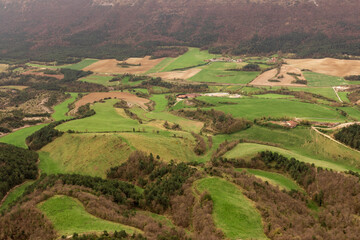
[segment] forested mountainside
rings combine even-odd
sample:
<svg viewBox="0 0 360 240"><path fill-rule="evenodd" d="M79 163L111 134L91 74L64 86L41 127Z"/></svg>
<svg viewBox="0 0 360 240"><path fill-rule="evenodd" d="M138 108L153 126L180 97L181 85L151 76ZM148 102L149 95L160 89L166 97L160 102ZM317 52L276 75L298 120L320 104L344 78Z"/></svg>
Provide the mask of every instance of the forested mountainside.
<svg viewBox="0 0 360 240"><path fill-rule="evenodd" d="M22 0L16 1L0 0L0 49L2 58L28 58L42 60L50 60L58 55L62 57L67 55L124 58L129 56L151 54L160 46L169 45L184 45L210 48L214 52L228 51L236 54L247 53L264 53L280 51L296 53L300 56L337 56L341 54L359 54L360 30L359 14L360 6L358 0L278 0L274 1L230 0L208 0L204 1L190 0L138 0L134 1L122 0Z"/></svg>

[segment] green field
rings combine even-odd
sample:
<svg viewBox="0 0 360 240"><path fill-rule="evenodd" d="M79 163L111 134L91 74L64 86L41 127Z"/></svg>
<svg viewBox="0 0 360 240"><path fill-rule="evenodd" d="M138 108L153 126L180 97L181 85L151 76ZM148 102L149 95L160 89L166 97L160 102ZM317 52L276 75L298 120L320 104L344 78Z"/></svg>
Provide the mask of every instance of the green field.
<svg viewBox="0 0 360 240"><path fill-rule="evenodd" d="M253 156L262 151L269 151L276 152L283 155L288 158L292 157L300 161L312 164L313 162L317 166L325 168L332 169L337 171L341 171L354 170L354 168L340 163L323 160L318 159L309 157L284 149L276 147L271 146L252 143L241 143L231 150L224 155L224 157L231 158L248 158Z"/></svg>
<svg viewBox="0 0 360 240"><path fill-rule="evenodd" d="M28 181L19 186L14 189L11 190L11 191L4 201L0 207L0 213L3 209L4 211L9 205L10 204L15 201L20 197L21 197L25 190L27 186L31 185L34 182L32 181Z"/></svg>
<svg viewBox="0 0 360 240"><path fill-rule="evenodd" d="M38 208L49 218L54 226L55 230L58 232L59 236L65 235L66 236L71 235L74 233L101 232L105 230L109 232L119 231L124 230L128 233L140 232L134 228L118 223L107 221L96 217L88 213L85 209L81 202L73 198L65 196L55 196L42 203L38 204Z"/></svg>
<svg viewBox="0 0 360 240"><path fill-rule="evenodd" d="M277 173L271 172L255 169L238 169L239 172L245 171L255 176L276 186L279 186L280 189L284 189L288 191L292 190L296 190L300 191L302 190L300 186L296 184L297 183L290 178L284 176L284 175Z"/></svg>
<svg viewBox="0 0 360 240"><path fill-rule="evenodd" d="M225 71L228 69L239 68L239 64L233 63L215 62L208 65L201 67L202 71L192 77L188 79L189 81L202 82L212 82L221 83L242 84L246 84L252 81L258 76L260 72L256 72L234 71Z"/></svg>
<svg viewBox="0 0 360 240"><path fill-rule="evenodd" d="M161 72L161 70L165 68L168 65L176 59L172 58L168 58L170 57L166 58L154 67L145 73L147 74Z"/></svg>
<svg viewBox="0 0 360 240"><path fill-rule="evenodd" d="M106 86L110 86L117 85L120 83L118 82L108 82L114 77L112 76L103 76L95 75L91 75L80 79L80 81L85 82L93 83L102 85Z"/></svg>
<svg viewBox="0 0 360 240"><path fill-rule="evenodd" d="M41 65L37 64L27 63L28 67L29 66L40 68L58 69L65 68L77 70L81 70L86 67L98 61L97 59L85 59L79 62L74 64L70 64L58 66Z"/></svg>
<svg viewBox="0 0 360 240"><path fill-rule="evenodd" d="M273 99L282 99L287 98L285 99L294 98L294 96L290 95L273 94L263 94L261 95L252 95L252 97L260 98Z"/></svg>
<svg viewBox="0 0 360 240"><path fill-rule="evenodd" d="M304 76L308 83L307 85L311 87L319 87L334 86L345 85L346 83L346 81L342 78L340 77L327 75L313 72L305 72L307 71L303 72Z"/></svg>
<svg viewBox="0 0 360 240"><path fill-rule="evenodd" d="M90 117L85 118L64 123L58 126L57 129L63 131L71 130L83 132L102 132L125 131L133 131L133 128L143 127L135 120L131 119L127 117L122 109L116 109L112 106L119 100L114 99L108 100L104 103L98 103L94 104L93 109L95 110L96 114Z"/></svg>
<svg viewBox="0 0 360 240"><path fill-rule="evenodd" d="M345 121L345 117L339 114L335 109L325 105L319 105L287 99L258 99L244 98L234 99L222 97L211 97L203 96L197 98L200 100L205 101L215 105L214 109L229 113L236 117L243 117L250 120L263 117L287 117L294 118L294 117L312 120L319 120L327 122L338 121ZM231 102L237 104L223 104L220 102Z"/></svg>
<svg viewBox="0 0 360 240"><path fill-rule="evenodd" d="M189 51L175 59L174 61L163 69L162 72L166 72L171 71L175 69L177 69L195 66L198 65L203 64L206 62L204 60L210 59L215 57L215 55L207 53L209 52L207 51L202 51L198 48L189 48Z"/></svg>
<svg viewBox="0 0 360 240"><path fill-rule="evenodd" d="M6 143L14 145L18 147L27 148L27 146L25 142L25 140L27 137L43 127L47 125L48 124L41 124L39 125L33 126L21 129L15 132L9 134L5 136L0 138L0 142Z"/></svg>
<svg viewBox="0 0 360 240"><path fill-rule="evenodd" d="M78 93L70 93L71 97L63 102L54 107L54 112L52 115L52 117L55 121L66 120L74 118L65 114L69 111L68 105L74 102L76 99L78 95Z"/></svg>
<svg viewBox="0 0 360 240"><path fill-rule="evenodd" d="M132 150L122 139L121 137L115 134L94 134L90 133L84 134L66 134L61 137L56 139L52 142L41 149L40 156L40 162L39 167L43 173L51 174L62 173L75 173L101 177L106 177L106 171L112 167L117 166L126 161Z"/></svg>
<svg viewBox="0 0 360 240"><path fill-rule="evenodd" d="M202 192L208 191L211 196L214 203L213 215L216 226L222 230L227 238L232 239L267 239L263 231L261 216L250 201L242 193L236 186L222 179L216 178L205 178L196 182L196 188Z"/></svg>
<svg viewBox="0 0 360 240"><path fill-rule="evenodd" d="M311 93L321 95L327 98L337 101L339 101L332 87L288 87L289 90L294 91L302 91ZM273 88L278 89L278 88L273 87Z"/></svg>

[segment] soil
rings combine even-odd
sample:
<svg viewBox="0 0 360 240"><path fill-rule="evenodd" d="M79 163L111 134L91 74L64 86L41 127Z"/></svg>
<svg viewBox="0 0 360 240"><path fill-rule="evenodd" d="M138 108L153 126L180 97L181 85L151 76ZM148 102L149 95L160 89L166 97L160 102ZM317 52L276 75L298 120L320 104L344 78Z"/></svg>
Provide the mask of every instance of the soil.
<svg viewBox="0 0 360 240"><path fill-rule="evenodd" d="M328 58L322 59L286 59L285 61L290 65L297 68L302 69L307 69L319 73L335 76L342 77L350 75L360 75L360 60L347 60Z"/></svg>
<svg viewBox="0 0 360 240"><path fill-rule="evenodd" d="M102 100L106 98L114 98L121 99L128 102L128 103L140 106L142 108L147 110L148 109L146 105L145 104L149 102L150 102L150 100L143 98L137 97L137 96L130 93L124 92L94 92L96 93L91 93L87 95L86 95L76 102L75 103L75 113L79 107L87 104L88 103L94 103L94 102Z"/></svg>
<svg viewBox="0 0 360 240"><path fill-rule="evenodd" d="M178 71L164 72L149 74L151 76L156 77L160 77L167 80L180 79L188 79L194 76L202 70L202 69L197 68L194 68L183 71Z"/></svg>
<svg viewBox="0 0 360 240"><path fill-rule="evenodd" d="M150 59L150 56L147 56L143 58L130 58L124 61L118 61L115 59L109 59L101 60L88 66L83 69L85 71L91 71L96 73L119 74L123 74L127 73L134 74L143 74L151 69L161 62L164 58L154 59ZM142 64L139 66L133 66L123 67L118 65L118 63L123 63L125 62L129 64Z"/></svg>

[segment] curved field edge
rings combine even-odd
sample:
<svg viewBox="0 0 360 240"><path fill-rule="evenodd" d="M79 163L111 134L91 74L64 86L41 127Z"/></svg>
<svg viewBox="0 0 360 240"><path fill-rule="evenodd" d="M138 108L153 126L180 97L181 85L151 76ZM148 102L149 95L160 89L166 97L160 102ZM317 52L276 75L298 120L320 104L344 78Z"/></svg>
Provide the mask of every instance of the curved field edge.
<svg viewBox="0 0 360 240"><path fill-rule="evenodd" d="M294 158L300 161L316 165L316 166L328 169L332 169L338 171L356 170L354 167L333 161L322 160L305 156L283 148L266 145L259 144L255 143L240 143L234 148L225 154L224 157L231 158L249 158L255 155L259 152L264 151L268 151L277 152L289 158Z"/></svg>
<svg viewBox="0 0 360 240"><path fill-rule="evenodd" d="M298 184L297 186L296 182L289 178L281 174L273 172L265 171L257 169L242 168L236 170L240 172L244 171L257 177L264 181L266 181L273 185L277 186L281 189L284 189L288 191L293 190L303 191L302 190L302 189Z"/></svg>
<svg viewBox="0 0 360 240"><path fill-rule="evenodd" d="M20 197L21 197L25 190L27 186L31 185L34 182L32 181L28 181L26 182L13 188L3 200L2 203L0 200L0 212L8 208L9 205L14 202Z"/></svg>
<svg viewBox="0 0 360 240"><path fill-rule="evenodd" d="M38 204L37 206L45 215L52 223L56 231L61 235L70 235L74 233L78 233L101 232L105 230L111 232L125 230L129 234L142 231L135 228L118 223L113 222L101 219L96 217L92 215L86 211L84 206L79 200L66 196L60 195L56 195L43 202Z"/></svg>
<svg viewBox="0 0 360 240"><path fill-rule="evenodd" d="M197 189L202 192L206 191L210 194L214 204L213 215L216 226L222 230L227 238L232 239L267 239L264 233L261 216L260 214L253 205L241 192L238 187L229 182L219 178L211 177L199 180L194 183L196 188Z"/></svg>

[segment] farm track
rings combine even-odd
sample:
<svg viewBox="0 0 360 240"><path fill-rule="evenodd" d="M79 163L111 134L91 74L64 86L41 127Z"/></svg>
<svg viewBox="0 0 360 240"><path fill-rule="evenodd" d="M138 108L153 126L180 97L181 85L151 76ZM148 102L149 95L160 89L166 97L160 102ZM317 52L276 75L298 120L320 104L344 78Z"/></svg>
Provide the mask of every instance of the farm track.
<svg viewBox="0 0 360 240"><path fill-rule="evenodd" d="M339 95L338 94L337 90L336 92L336 87L332 87L336 95L341 103L343 103L343 102Z"/></svg>
<svg viewBox="0 0 360 240"><path fill-rule="evenodd" d="M347 148L357 152L360 153L360 151L356 149L350 147L342 143L327 135L318 130L316 127L312 126L311 129L312 129L316 132L325 137L336 143L341 145Z"/></svg>

